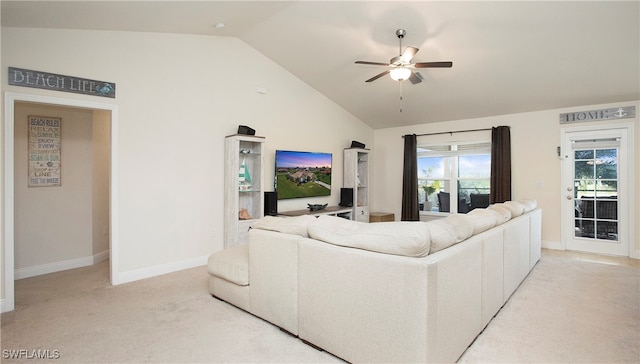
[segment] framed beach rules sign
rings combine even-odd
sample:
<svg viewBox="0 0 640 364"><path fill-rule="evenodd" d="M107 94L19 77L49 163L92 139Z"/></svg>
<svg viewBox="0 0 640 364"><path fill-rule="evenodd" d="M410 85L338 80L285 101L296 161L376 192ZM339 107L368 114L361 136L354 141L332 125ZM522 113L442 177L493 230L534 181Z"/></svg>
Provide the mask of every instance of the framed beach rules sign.
<svg viewBox="0 0 640 364"><path fill-rule="evenodd" d="M28 187L61 186L61 118L35 116L28 116Z"/></svg>

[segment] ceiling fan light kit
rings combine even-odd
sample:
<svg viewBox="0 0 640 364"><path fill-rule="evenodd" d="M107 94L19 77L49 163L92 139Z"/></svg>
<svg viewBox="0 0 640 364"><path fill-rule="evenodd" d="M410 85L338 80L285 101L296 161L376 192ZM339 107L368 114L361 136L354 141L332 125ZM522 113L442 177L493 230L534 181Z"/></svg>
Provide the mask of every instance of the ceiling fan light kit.
<svg viewBox="0 0 640 364"><path fill-rule="evenodd" d="M409 68L403 67L399 67L392 69L390 72L390 76L393 80L398 81L403 81L407 79L411 76L412 72Z"/></svg>
<svg viewBox="0 0 640 364"><path fill-rule="evenodd" d="M453 63L449 61L441 62L424 62L412 63L411 61L419 49L414 47L408 47L402 52L402 40L406 34L406 30L402 29L397 29L396 34L399 40L399 44L400 54L390 59L389 63L362 61L356 61L355 64L361 64L392 67L390 70L387 70L365 81L366 82L372 82L385 75L389 74L392 79L396 81L403 81L409 79L413 85L422 82L423 77L417 72L412 70L416 68L451 68Z"/></svg>

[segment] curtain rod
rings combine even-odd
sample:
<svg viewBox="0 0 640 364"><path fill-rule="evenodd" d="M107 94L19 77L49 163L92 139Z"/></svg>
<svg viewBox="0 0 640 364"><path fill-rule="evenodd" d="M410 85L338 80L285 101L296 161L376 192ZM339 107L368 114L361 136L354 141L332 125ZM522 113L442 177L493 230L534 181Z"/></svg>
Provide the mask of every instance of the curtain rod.
<svg viewBox="0 0 640 364"><path fill-rule="evenodd" d="M482 129L478 129L462 130L456 131L442 132L432 133L416 134L416 136L426 136L437 135L448 134L452 135L454 133L474 132L479 131L488 131L493 129L491 128L486 128ZM404 135L401 137L404 138Z"/></svg>

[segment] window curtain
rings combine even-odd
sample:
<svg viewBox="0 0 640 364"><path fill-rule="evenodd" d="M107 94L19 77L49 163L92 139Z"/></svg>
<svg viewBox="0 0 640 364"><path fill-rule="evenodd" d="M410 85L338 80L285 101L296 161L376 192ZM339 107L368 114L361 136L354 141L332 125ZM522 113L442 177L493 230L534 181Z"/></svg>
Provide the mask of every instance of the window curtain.
<svg viewBox="0 0 640 364"><path fill-rule="evenodd" d="M490 195L490 203L499 203L511 200L511 159L510 136L510 128L507 126L492 127L491 154Z"/></svg>
<svg viewBox="0 0 640 364"><path fill-rule="evenodd" d="M402 202L401 221L419 221L418 187L417 168L417 138L416 134L404 135L404 158Z"/></svg>

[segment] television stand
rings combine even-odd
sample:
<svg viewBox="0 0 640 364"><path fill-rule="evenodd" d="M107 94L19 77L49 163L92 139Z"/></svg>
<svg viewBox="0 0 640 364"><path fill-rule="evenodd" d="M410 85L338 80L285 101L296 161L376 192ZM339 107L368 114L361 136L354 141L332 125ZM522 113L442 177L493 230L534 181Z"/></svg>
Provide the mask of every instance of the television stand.
<svg viewBox="0 0 640 364"><path fill-rule="evenodd" d="M323 215L328 215L342 217L351 220L353 219L353 208L349 207L337 206L329 206L321 210L311 211L308 209L298 210L279 212L278 215L292 217L305 215L309 215L317 217Z"/></svg>

